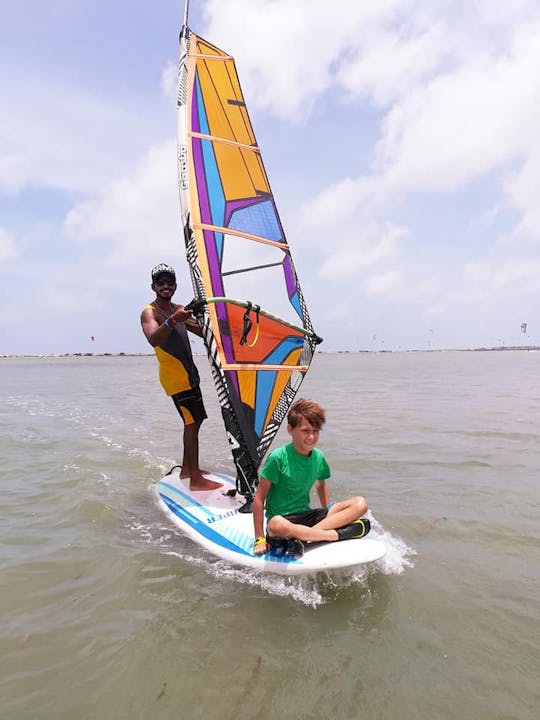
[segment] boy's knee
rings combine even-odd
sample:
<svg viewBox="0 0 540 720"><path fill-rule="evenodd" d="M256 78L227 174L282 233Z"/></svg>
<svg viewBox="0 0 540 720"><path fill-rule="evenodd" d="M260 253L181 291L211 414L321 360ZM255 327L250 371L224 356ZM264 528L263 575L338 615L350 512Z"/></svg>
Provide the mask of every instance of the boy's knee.
<svg viewBox="0 0 540 720"><path fill-rule="evenodd" d="M359 517L366 512L368 508L367 502L363 496L357 496L353 498L355 510L358 514Z"/></svg>
<svg viewBox="0 0 540 720"><path fill-rule="evenodd" d="M269 520L267 527L267 531L272 535L279 537L283 533L286 522L282 516L276 515Z"/></svg>

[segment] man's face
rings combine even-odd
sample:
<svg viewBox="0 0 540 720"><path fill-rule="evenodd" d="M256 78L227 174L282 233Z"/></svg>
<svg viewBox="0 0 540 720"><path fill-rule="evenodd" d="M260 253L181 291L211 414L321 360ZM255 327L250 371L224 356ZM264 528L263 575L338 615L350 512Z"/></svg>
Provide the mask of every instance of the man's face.
<svg viewBox="0 0 540 720"><path fill-rule="evenodd" d="M170 298L174 293L176 289L176 282L174 277L168 273L162 273L156 277L152 285L152 289L161 297L166 298Z"/></svg>

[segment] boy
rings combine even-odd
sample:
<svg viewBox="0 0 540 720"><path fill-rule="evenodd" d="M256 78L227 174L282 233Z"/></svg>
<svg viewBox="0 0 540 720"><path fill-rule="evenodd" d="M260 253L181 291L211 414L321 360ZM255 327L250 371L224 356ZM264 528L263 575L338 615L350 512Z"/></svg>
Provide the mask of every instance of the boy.
<svg viewBox="0 0 540 720"><path fill-rule="evenodd" d="M263 467L253 506L253 514L255 534L254 554L260 555L273 548L284 548L287 555L302 555L304 549L303 542L333 541L364 537L370 529L369 520L359 517L367 511L367 503L363 497L356 497L329 505L329 494L325 480L330 477L330 470L322 452L316 447L321 429L325 421L325 410L315 402L301 398L292 404L288 415L288 430L293 442L271 452ZM322 508L310 509L310 491L314 483ZM263 511L266 503L267 535L263 535Z"/></svg>

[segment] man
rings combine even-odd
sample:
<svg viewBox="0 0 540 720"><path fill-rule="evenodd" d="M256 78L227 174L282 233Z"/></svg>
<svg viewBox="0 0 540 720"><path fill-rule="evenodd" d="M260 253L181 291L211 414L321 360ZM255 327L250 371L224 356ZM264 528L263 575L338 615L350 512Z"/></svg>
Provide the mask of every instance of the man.
<svg viewBox="0 0 540 720"><path fill-rule="evenodd" d="M190 311L185 310L183 306L172 303L172 298L177 288L175 271L171 266L161 263L151 270L152 288L156 295L155 300L145 306L141 314L141 325L146 338L155 351L159 364L159 373L160 381L167 395L171 397L184 423L183 444L183 457L180 477L189 478L191 490L199 491L218 489L222 484L207 479L199 467L199 430L203 420L207 417L199 385L199 375L194 362L187 331L201 336L201 330Z"/></svg>

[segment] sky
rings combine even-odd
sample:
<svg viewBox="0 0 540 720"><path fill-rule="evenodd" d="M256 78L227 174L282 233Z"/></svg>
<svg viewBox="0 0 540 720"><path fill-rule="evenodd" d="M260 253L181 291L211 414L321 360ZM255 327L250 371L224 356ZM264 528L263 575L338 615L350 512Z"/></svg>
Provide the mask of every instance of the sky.
<svg viewBox="0 0 540 720"><path fill-rule="evenodd" d="M540 344L540 84L540 4L535 0L379 0L375 4L350 0L190 0L190 28L234 56L247 105L316 332L326 340L320 350L444 349ZM139 327L140 309L152 299L150 268L161 261L174 265L178 275L177 303L191 300L192 290L184 254L177 184L175 79L183 1L63 0L8 2L4 4L0 36L2 111L0 115L0 354L152 352Z"/></svg>

